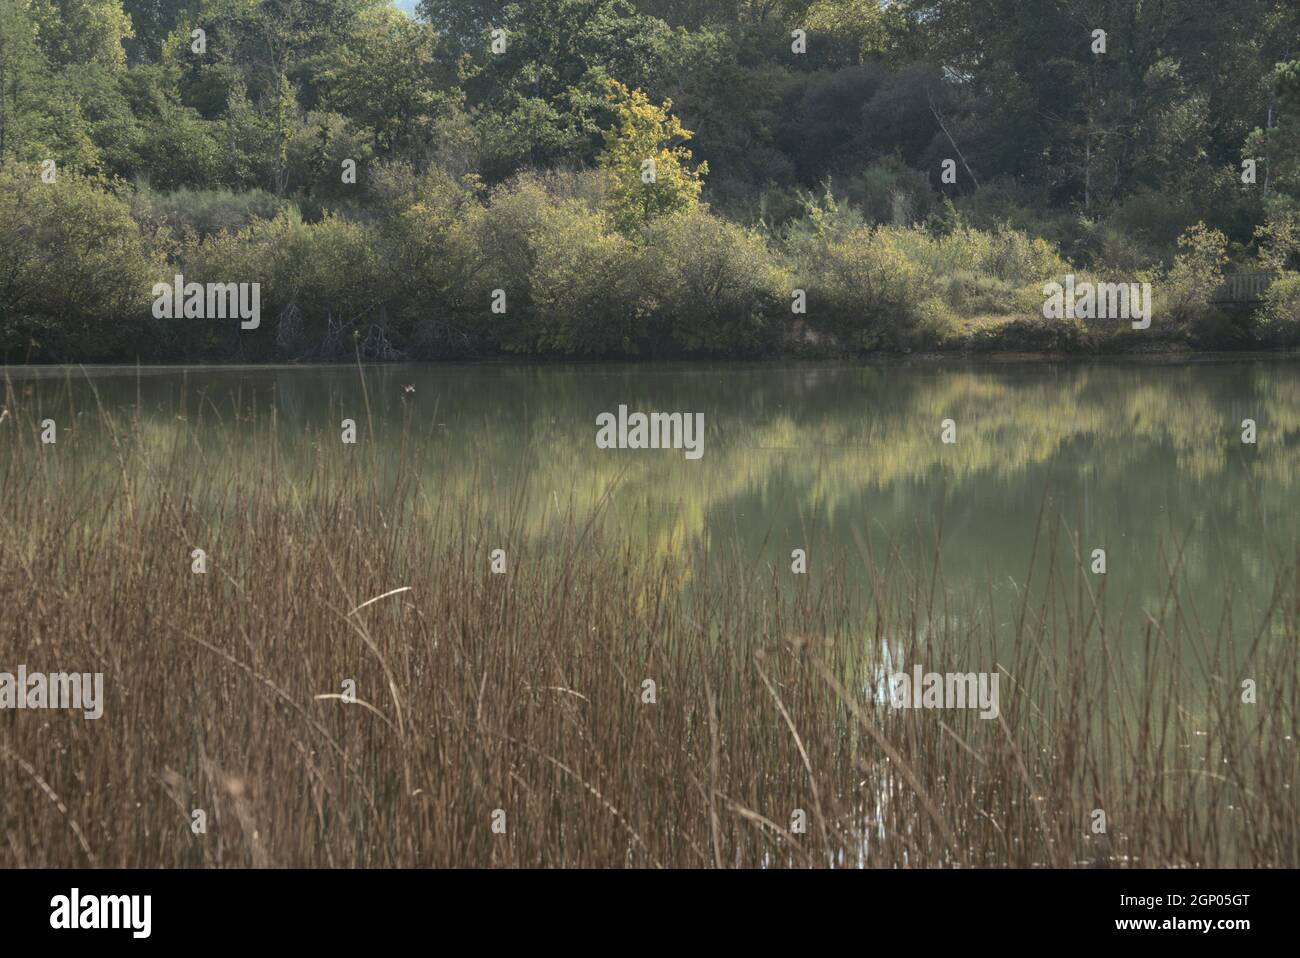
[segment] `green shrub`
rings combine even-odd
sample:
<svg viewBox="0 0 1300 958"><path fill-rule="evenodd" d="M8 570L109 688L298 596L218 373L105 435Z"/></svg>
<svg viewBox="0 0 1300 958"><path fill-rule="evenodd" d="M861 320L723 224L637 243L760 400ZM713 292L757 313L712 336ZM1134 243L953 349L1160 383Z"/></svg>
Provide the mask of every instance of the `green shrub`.
<svg viewBox="0 0 1300 958"><path fill-rule="evenodd" d="M483 210L471 192L435 166L419 176L408 166L396 164L379 167L372 172L371 191L375 198L377 240L380 258L391 283L389 309L400 317L402 328L409 330L411 358L422 359L452 358L471 355L486 348L488 294L482 282L474 282L484 263L475 235Z"/></svg>
<svg viewBox="0 0 1300 958"><path fill-rule="evenodd" d="M1257 337L1262 344L1270 346L1300 346L1300 272L1286 272L1275 279L1265 294L1264 303L1258 316Z"/></svg>
<svg viewBox="0 0 1300 958"><path fill-rule="evenodd" d="M1179 251L1173 266L1155 289L1158 315L1183 323L1192 323L1205 318L1213 310L1208 304L1214 292L1222 285L1224 268L1228 260L1226 237L1219 231L1206 227L1204 223L1196 223L1178 239Z"/></svg>
<svg viewBox="0 0 1300 958"><path fill-rule="evenodd" d="M961 270L943 277L943 298L952 310L961 315L969 316L982 315L1003 315L1019 312L1022 299L1018 290L1010 284L998 277L974 273L967 270Z"/></svg>
<svg viewBox="0 0 1300 958"><path fill-rule="evenodd" d="M895 156L872 164L845 181L845 195L871 222L903 227L923 221L936 210L936 197L925 173L909 168Z"/></svg>
<svg viewBox="0 0 1300 958"><path fill-rule="evenodd" d="M644 233L642 276L651 301L654 344L658 352L670 343L680 353L717 355L752 355L771 350L789 330L792 277L775 263L765 241L758 234L700 209L655 220Z"/></svg>
<svg viewBox="0 0 1300 958"><path fill-rule="evenodd" d="M1270 211L1264 224L1256 229L1255 236L1259 245L1261 265L1267 270L1278 272L1300 269L1300 210L1279 208Z"/></svg>
<svg viewBox="0 0 1300 958"><path fill-rule="evenodd" d="M373 150L361 135L353 130L346 118L336 113L314 111L308 114L305 121L296 126L286 144L286 189L331 199L347 198L353 194L364 178ZM357 184L345 184L342 179L343 161L349 159L356 163Z"/></svg>
<svg viewBox="0 0 1300 958"><path fill-rule="evenodd" d="M141 338L150 316L151 290L161 260L132 218L130 205L107 182L62 171L54 183L44 183L34 171L15 166L0 167L0 304L0 351L12 359L28 358L51 361L101 361L133 357L144 344Z"/></svg>
<svg viewBox="0 0 1300 958"><path fill-rule="evenodd" d="M136 218L147 227L163 227L179 239L188 229L200 237L207 237L220 232L235 232L260 219L271 219L288 206L287 202L266 191L255 189L242 192L233 192L226 189L192 190L185 187L169 193L158 193L146 188L140 190L135 200Z"/></svg>
<svg viewBox="0 0 1300 958"><path fill-rule="evenodd" d="M1051 244L1004 225L984 232L955 221L942 233L919 228L861 227L845 232L837 209L818 211L825 222L789 232L791 253L800 281L809 284L809 323L838 336L845 345L855 349L902 348L935 344L949 334L958 315L1000 315L1038 311L1042 303L1041 284L1071 268Z"/></svg>
<svg viewBox="0 0 1300 958"><path fill-rule="evenodd" d="M969 331L963 340L963 345L972 350L980 351L1075 352L1085 351L1095 343L1097 336L1089 331L1082 321L1074 319L1045 319L1041 315L1020 317L1003 322L982 323Z"/></svg>
<svg viewBox="0 0 1300 958"><path fill-rule="evenodd" d="M522 338L515 341L514 347L526 352L620 356L638 355L644 347L645 335L640 276L641 266L634 243L611 229L604 215L591 210L585 203L570 199L552 200L532 236L532 262L528 280L532 310Z"/></svg>
<svg viewBox="0 0 1300 958"><path fill-rule="evenodd" d="M367 359L397 359L400 329L387 323L381 309L384 284L372 239L363 225L328 216L316 224L307 224L291 209L269 220L257 220L238 232L223 232L204 239L190 233L180 248L173 270L183 273L186 282L260 283L261 326L255 331L241 330L238 322L210 320L179 325L176 320L159 320L167 332L206 354L233 355L253 343L262 356L274 351L293 357L311 356L334 359L351 356L362 342L369 344Z"/></svg>
<svg viewBox="0 0 1300 958"><path fill-rule="evenodd" d="M850 349L865 350L911 346L925 332L926 317L920 305L940 292L934 272L906 254L918 246L918 230L863 227L842 240L828 245L808 292L808 322L835 334Z"/></svg>

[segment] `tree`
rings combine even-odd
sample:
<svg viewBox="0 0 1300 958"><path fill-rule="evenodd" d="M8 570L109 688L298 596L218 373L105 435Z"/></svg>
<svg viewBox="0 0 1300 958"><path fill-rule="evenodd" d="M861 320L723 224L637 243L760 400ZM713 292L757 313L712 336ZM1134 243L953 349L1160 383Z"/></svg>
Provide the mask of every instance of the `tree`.
<svg viewBox="0 0 1300 958"><path fill-rule="evenodd" d="M610 76L641 89L655 89L679 71L681 51L689 45L684 31L674 31L657 18L641 14L626 0L533 0L503 3L480 0L425 0L420 7L451 51L465 55L465 86L470 110L481 107L488 138L500 144L501 160L486 171L490 178L505 178L524 162L533 167L591 162L600 144L599 125L606 83ZM503 45L493 52L491 31L500 29Z"/></svg>
<svg viewBox="0 0 1300 958"><path fill-rule="evenodd" d="M464 95L456 85L456 67L443 52L440 40L430 24L416 21L395 9L381 7L363 12L354 31L345 40L332 64L321 73L325 104L352 118L359 125L372 131L375 150L380 157L418 160L434 149L439 120L459 107Z"/></svg>
<svg viewBox="0 0 1300 958"><path fill-rule="evenodd" d="M27 0L5 0L0 6L0 161L13 156L23 156L39 122L37 100L46 70L43 56L37 44L35 23Z"/></svg>
<svg viewBox="0 0 1300 958"><path fill-rule="evenodd" d="M119 68L125 64L124 42L133 36L131 21L122 8L121 0L35 0L33 5L40 43L50 61L57 66L92 63Z"/></svg>
<svg viewBox="0 0 1300 958"><path fill-rule="evenodd" d="M1266 192L1270 189L1288 192L1300 197L1300 59L1276 64L1272 82L1272 98L1269 109L1271 126L1265 129L1255 129L1247 139L1245 155L1249 157L1263 156L1265 167L1263 171Z"/></svg>
<svg viewBox="0 0 1300 958"><path fill-rule="evenodd" d="M609 180L608 207L615 224L625 232L637 231L658 215L696 208L707 169L707 162L691 169L692 153L684 144L694 134L682 127L680 120L670 114L671 99L656 107L642 90L630 90L618 81L610 81L610 103L615 115L615 125L604 133L605 147L598 160Z"/></svg>
<svg viewBox="0 0 1300 958"><path fill-rule="evenodd" d="M187 11L197 10L202 0L122 0L123 9L130 19L134 35L126 44L128 59L132 63L155 62L159 59L162 46L168 36L181 22Z"/></svg>

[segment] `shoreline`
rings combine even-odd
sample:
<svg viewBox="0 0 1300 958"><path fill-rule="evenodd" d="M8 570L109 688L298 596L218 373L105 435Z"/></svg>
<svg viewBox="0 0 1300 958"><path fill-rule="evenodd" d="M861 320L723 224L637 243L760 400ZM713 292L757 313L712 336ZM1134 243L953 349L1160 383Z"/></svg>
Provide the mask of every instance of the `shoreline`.
<svg viewBox="0 0 1300 958"><path fill-rule="evenodd" d="M1209 351L1170 349L1110 352L989 351L979 350L869 353L859 356L813 356L794 353L761 358L679 358L663 359L494 356L462 360L416 360L348 362L179 362L157 363L0 363L2 373L45 370L146 371L153 373L209 369L226 371L354 368L359 365L368 369L416 367L531 367L548 368L614 366L623 367L640 366L660 369L705 368L771 368L787 366L833 367L922 365L927 366L951 366L1084 364L1179 365L1272 361L1281 362L1300 361L1300 348L1282 348L1273 350Z"/></svg>

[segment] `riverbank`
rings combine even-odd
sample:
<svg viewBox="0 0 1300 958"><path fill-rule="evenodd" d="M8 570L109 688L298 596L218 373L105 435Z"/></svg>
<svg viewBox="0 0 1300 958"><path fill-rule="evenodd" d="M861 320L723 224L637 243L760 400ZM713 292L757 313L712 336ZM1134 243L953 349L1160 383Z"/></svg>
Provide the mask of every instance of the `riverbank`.
<svg viewBox="0 0 1300 958"><path fill-rule="evenodd" d="M853 354L832 350L794 349L762 358L708 359L666 358L655 360L525 356L502 354L454 360L366 360L360 364L366 368L510 366L552 367L614 365L664 368L715 367L723 370L750 367L784 367L795 363L816 366L869 366L917 363L960 366L1029 363L1123 363L1202 364L1262 361L1300 361L1300 348L1221 350L1200 350L1178 343L1155 343L1123 349L1094 349L1085 351L1031 350L1010 347L999 349L968 343L955 343L943 350L882 350L864 354ZM42 369L143 370L157 372L203 369L220 370L263 369L340 368L357 365L357 359L290 361L276 358L265 361L225 361L196 364L176 362L92 362L72 364L52 362L0 363L0 370L11 372Z"/></svg>
<svg viewBox="0 0 1300 958"><path fill-rule="evenodd" d="M1214 306L1229 260L1226 236L1199 224L1186 232L1172 264L1135 270L1098 264L1084 270L1047 240L1003 223L976 229L957 215L908 226L869 224L825 194L784 231L741 226L699 205L620 232L599 200L600 179L586 174L520 175L489 190L474 189L433 168L419 175L402 166L376 169L366 216L326 212L310 220L288 203L239 214L234 225L203 233L171 221L134 188L70 174L48 187L27 170L0 165L0 259L15 263L0 312L0 356L9 362L451 361L506 356L601 360L754 359L800 355L859 357L884 352L1034 352L1091 354L1132 351L1292 348L1300 345L1300 275L1280 268L1253 311ZM1060 289L1107 293L1048 319ZM34 242L49 256L29 255Z"/></svg>

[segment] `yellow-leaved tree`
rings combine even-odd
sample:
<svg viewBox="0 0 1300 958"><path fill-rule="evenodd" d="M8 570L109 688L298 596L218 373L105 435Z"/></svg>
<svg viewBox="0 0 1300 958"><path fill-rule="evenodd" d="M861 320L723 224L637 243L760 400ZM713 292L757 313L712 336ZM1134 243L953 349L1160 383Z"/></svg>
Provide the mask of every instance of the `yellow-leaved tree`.
<svg viewBox="0 0 1300 958"><path fill-rule="evenodd" d="M707 163L691 168L692 152L683 144L694 135L682 126L678 118L670 114L671 100L665 100L661 107L652 103L644 92L610 80L609 102L615 114L615 125L603 133L605 145L598 162L608 177L607 207L617 228L624 233L634 233L662 214L692 209L698 205Z"/></svg>

